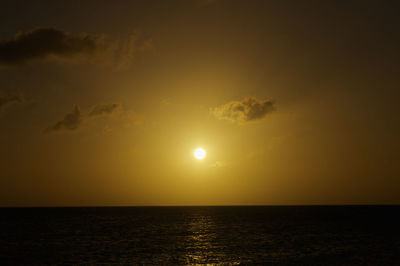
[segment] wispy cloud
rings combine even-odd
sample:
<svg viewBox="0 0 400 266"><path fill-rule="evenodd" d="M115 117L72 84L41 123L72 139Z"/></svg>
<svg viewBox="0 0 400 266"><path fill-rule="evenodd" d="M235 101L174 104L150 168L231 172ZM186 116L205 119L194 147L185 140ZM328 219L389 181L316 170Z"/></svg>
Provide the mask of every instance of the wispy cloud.
<svg viewBox="0 0 400 266"><path fill-rule="evenodd" d="M46 129L45 132L46 133L57 131L66 130L72 131L77 129L81 124L83 119L82 114L78 105L74 105L73 111L69 113L66 114L62 119Z"/></svg>
<svg viewBox="0 0 400 266"><path fill-rule="evenodd" d="M120 70L128 68L133 61L134 57L138 52L142 52L154 49L153 48L153 43L151 39L144 37L140 31L136 31L130 35L126 40L120 41L119 49L118 49L116 57L117 62L116 65L117 69Z"/></svg>
<svg viewBox="0 0 400 266"><path fill-rule="evenodd" d="M64 117L52 125L48 127L44 130L44 133L58 132L69 131L74 131L87 124L95 120L100 117L115 117L122 122L122 127L130 127L133 125L139 125L143 123L143 118L135 113L127 110L123 110L121 103L111 103L109 104L98 104L92 107L86 112L81 112L79 105L74 105L73 110L65 115ZM111 131L110 125L106 125L105 131L107 132Z"/></svg>
<svg viewBox="0 0 400 266"><path fill-rule="evenodd" d="M95 116L108 115L112 114L115 111L119 108L121 108L121 104L119 103L112 103L110 104L99 104L93 107L91 111L90 111L88 115L91 117Z"/></svg>
<svg viewBox="0 0 400 266"><path fill-rule="evenodd" d="M6 107L16 103L22 103L24 100L23 95L20 93L14 94L8 93L6 94L0 95L0 112L6 108Z"/></svg>
<svg viewBox="0 0 400 266"><path fill-rule="evenodd" d="M215 108L210 108L210 113L215 117L220 120L225 120L240 124L245 124L251 122L260 120L264 118L268 114L272 112L276 109L274 101L264 100L259 100L253 97L247 97L240 101L232 101Z"/></svg>

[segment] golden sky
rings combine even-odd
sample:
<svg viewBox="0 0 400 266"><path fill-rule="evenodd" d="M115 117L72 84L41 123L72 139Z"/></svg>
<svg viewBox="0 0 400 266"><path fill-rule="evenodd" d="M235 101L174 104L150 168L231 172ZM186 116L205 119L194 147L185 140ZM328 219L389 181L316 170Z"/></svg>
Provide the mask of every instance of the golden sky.
<svg viewBox="0 0 400 266"><path fill-rule="evenodd" d="M0 20L0 206L158 205L208 205L387 204L400 204L399 155L400 141L399 100L399 5L393 1L266 1L212 0L80 1L10 1L2 1ZM192 154L199 146L208 153L204 160L197 160Z"/></svg>

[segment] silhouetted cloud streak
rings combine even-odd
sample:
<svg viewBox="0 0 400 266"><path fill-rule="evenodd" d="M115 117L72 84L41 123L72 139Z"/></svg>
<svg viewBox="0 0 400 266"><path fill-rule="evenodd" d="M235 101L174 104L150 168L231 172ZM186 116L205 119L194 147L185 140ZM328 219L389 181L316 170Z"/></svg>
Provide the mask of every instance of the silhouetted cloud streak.
<svg viewBox="0 0 400 266"><path fill-rule="evenodd" d="M56 123L52 126L48 127L45 131L45 133L52 132L52 131L69 130L76 130L80 125L82 121L82 114L78 105L74 105L74 108L72 112L66 114L63 119L62 119Z"/></svg>
<svg viewBox="0 0 400 266"><path fill-rule="evenodd" d="M119 103L112 103L110 104L99 104L93 107L92 111L89 114L89 116L94 116L109 115L111 114L120 107L121 107L121 104Z"/></svg>
<svg viewBox="0 0 400 266"><path fill-rule="evenodd" d="M24 100L22 94L6 94L0 96L0 111L5 108L5 107L15 103L22 103Z"/></svg>
<svg viewBox="0 0 400 266"><path fill-rule="evenodd" d="M210 110L211 114L215 116L218 120L226 120L240 124L244 124L246 123L263 119L265 116L275 110L275 105L273 101L264 100L266 101L259 100L253 97L247 97L240 101L232 101L223 105L219 107L213 108Z"/></svg>
<svg viewBox="0 0 400 266"><path fill-rule="evenodd" d="M101 44L102 37L85 33L81 34L72 34L53 28L35 28L33 30L16 34L13 39L0 42L0 64L8 66L17 65L22 65L30 61L46 58L50 56L54 56L64 58L69 58L77 55L92 54Z"/></svg>
<svg viewBox="0 0 400 266"><path fill-rule="evenodd" d="M55 132L60 131L75 131L87 122L98 117L105 116L110 116L114 114L117 110L122 109L122 105L119 103L112 103L108 104L98 104L92 107L88 113L81 111L78 105L74 105L73 111L67 114L60 120L53 125L48 127L44 132L45 133ZM122 114L127 111L122 110Z"/></svg>

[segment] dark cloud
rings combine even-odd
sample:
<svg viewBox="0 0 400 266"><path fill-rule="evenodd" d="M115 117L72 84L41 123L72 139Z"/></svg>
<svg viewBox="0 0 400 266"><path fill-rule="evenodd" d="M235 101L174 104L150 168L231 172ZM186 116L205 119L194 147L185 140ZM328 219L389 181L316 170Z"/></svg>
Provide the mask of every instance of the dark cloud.
<svg viewBox="0 0 400 266"><path fill-rule="evenodd" d="M252 97L247 97L240 101L232 101L223 105L219 107L213 108L210 111L217 119L222 120L226 120L240 124L244 124L246 123L263 119L265 116L275 110L274 101L262 101Z"/></svg>
<svg viewBox="0 0 400 266"><path fill-rule="evenodd" d="M3 95L0 95L0 111L6 107L15 103L22 103L24 100L22 94L7 94Z"/></svg>
<svg viewBox="0 0 400 266"><path fill-rule="evenodd" d="M95 118L103 116L110 116L117 112L118 109L121 109L122 111L119 116L129 116L130 112L122 110L122 105L119 103L113 103L109 104L99 104L92 107L89 112L81 112L81 111L78 105L74 105L74 108L72 112L66 114L63 119L62 119L46 129L43 133L47 133L61 131L72 131L76 130L88 122L93 121ZM130 119L126 120L131 120L135 121L136 120Z"/></svg>
<svg viewBox="0 0 400 266"><path fill-rule="evenodd" d="M94 116L109 115L111 114L119 108L121 107L121 104L119 103L112 103L110 104L99 104L93 107L92 111L89 114L90 117Z"/></svg>
<svg viewBox="0 0 400 266"><path fill-rule="evenodd" d="M102 44L102 37L100 36L87 34L72 34L52 28L37 28L30 31L19 33L15 35L13 39L0 42L0 65L10 66L17 65L21 65L34 60L46 58L50 56L54 56L67 59L78 55L89 55L94 53Z"/></svg>
<svg viewBox="0 0 400 266"><path fill-rule="evenodd" d="M0 41L0 66L8 67L23 65L32 61L51 58L65 61L76 62L77 60L90 59L90 62L110 67L114 67L118 70L122 70L129 67L134 57L137 53L144 52L153 49L153 44L151 39L144 36L140 31L136 31L126 38L116 39L106 39L104 35L97 35L84 33L78 34L74 34L51 28L36 28L29 31L17 33L13 39Z"/></svg>
<svg viewBox="0 0 400 266"><path fill-rule="evenodd" d="M45 131L45 133L56 131L65 130L75 130L81 125L83 118L82 119L82 114L78 105L74 105L74 107L73 111L65 115L63 119L59 121L52 126L48 127Z"/></svg>

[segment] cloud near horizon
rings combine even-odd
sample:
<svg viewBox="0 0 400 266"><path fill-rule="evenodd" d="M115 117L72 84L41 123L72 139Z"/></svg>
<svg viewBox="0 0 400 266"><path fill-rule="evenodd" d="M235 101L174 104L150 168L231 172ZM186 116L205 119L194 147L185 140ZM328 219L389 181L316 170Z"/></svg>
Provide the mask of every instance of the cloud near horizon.
<svg viewBox="0 0 400 266"><path fill-rule="evenodd" d="M72 131L77 129L81 124L83 119L82 118L82 114L78 105L75 104L72 112L68 113L64 116L64 118L57 122L52 126L49 127L43 132L46 133L63 130L68 130Z"/></svg>
<svg viewBox="0 0 400 266"><path fill-rule="evenodd" d="M110 104L99 104L93 107L91 112L88 115L91 117L95 116L108 115L112 114L117 109L121 107L121 104L119 103L112 103Z"/></svg>
<svg viewBox="0 0 400 266"><path fill-rule="evenodd" d="M215 108L210 108L210 113L216 118L220 120L226 120L235 123L240 124L244 124L256 121L262 120L268 114L272 112L276 109L273 101L264 100L259 100L253 97L247 97L239 101L232 101Z"/></svg>
<svg viewBox="0 0 400 266"><path fill-rule="evenodd" d="M86 113L86 114L82 112L77 104L75 104L73 110L65 115L62 119L45 129L44 132L45 133L64 131L75 131L89 121L99 117L105 117L103 116L111 117L115 114L123 118L130 120L132 118L133 122L134 125L138 125L142 123L142 117L135 115L133 118L132 117L132 112L130 111L123 110L121 103L111 103L109 104L98 104L89 109L92 110Z"/></svg>

